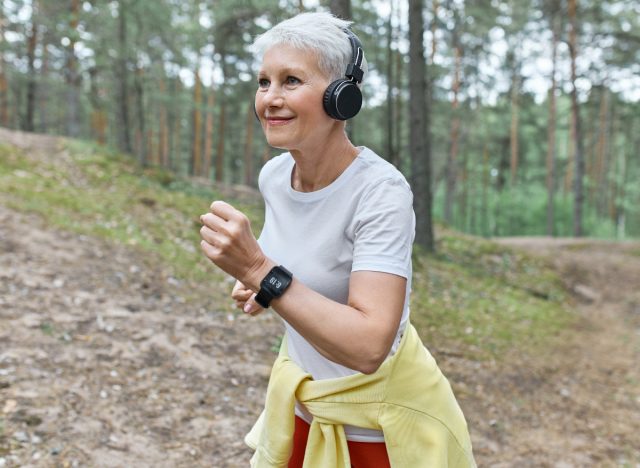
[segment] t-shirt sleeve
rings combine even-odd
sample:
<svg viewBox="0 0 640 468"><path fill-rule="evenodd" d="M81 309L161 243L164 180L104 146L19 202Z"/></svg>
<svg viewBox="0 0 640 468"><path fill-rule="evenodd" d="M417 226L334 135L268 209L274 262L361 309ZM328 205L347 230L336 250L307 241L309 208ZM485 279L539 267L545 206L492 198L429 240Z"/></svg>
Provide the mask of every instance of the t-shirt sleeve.
<svg viewBox="0 0 640 468"><path fill-rule="evenodd" d="M361 271L366 270L390 273L409 278L411 274L411 260L412 246L415 234L415 218L413 210L413 197L410 189L406 181L399 179L389 179L375 184L373 188L363 195L358 207L355 218L354 250L352 271Z"/></svg>

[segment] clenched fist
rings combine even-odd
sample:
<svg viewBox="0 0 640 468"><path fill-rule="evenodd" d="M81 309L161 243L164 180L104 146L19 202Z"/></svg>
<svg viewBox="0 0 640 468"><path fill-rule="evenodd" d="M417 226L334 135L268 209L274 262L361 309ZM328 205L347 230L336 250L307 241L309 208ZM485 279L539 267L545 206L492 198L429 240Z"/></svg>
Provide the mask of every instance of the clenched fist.
<svg viewBox="0 0 640 468"><path fill-rule="evenodd" d="M201 247L205 255L222 270L235 278L248 288L256 293L259 289L261 280L275 264L265 256L252 232L249 220L246 215L229 204L222 201L214 201L210 207L210 212L199 217L203 225L200 232L202 238Z"/></svg>

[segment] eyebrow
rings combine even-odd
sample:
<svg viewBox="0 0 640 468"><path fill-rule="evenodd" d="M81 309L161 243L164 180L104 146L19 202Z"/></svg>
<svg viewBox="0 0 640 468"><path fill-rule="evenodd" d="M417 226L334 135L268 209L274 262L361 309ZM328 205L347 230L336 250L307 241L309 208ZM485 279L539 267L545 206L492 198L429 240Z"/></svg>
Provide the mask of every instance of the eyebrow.
<svg viewBox="0 0 640 468"><path fill-rule="evenodd" d="M277 71L282 75L290 75L288 74L298 75L305 74L304 68L289 67L288 67L281 69ZM264 69L260 69L258 73L258 76L267 75L267 74Z"/></svg>

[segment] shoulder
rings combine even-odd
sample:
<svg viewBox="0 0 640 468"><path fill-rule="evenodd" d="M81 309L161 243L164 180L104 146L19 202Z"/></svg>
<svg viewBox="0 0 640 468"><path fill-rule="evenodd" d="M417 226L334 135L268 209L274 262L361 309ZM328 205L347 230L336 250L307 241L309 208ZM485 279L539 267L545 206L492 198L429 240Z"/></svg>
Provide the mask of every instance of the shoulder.
<svg viewBox="0 0 640 468"><path fill-rule="evenodd" d="M360 154L360 158L361 170L359 171L357 183L363 188L362 197L362 202L372 202L380 197L402 204L412 204L413 200L413 196L410 185L402 173L394 166L371 150L365 147Z"/></svg>

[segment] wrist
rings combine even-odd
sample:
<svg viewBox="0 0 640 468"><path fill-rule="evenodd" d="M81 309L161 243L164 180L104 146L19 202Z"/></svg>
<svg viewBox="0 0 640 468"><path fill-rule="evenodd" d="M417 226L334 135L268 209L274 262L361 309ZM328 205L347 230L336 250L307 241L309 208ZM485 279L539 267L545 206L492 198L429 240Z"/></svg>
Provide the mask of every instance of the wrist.
<svg viewBox="0 0 640 468"><path fill-rule="evenodd" d="M277 266L277 264L265 256L248 272L246 277L244 281L242 281L247 287L256 293L260 290L262 280L264 279L273 267Z"/></svg>

